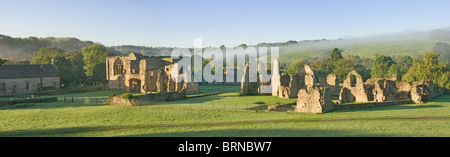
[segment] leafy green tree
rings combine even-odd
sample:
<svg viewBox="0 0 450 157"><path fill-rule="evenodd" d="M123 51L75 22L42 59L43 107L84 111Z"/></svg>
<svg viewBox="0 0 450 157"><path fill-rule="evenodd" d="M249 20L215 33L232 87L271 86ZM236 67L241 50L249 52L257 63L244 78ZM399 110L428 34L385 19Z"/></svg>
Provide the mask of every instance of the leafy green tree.
<svg viewBox="0 0 450 157"><path fill-rule="evenodd" d="M366 79L370 78L370 76L371 70L363 65L361 64L357 64L355 65L354 65L353 69L356 71L362 76L363 80L368 80Z"/></svg>
<svg viewBox="0 0 450 157"><path fill-rule="evenodd" d="M322 75L326 75L331 73L336 75L340 81L341 82L345 79L349 72L353 70L357 70L363 77L365 79L369 78L370 76L370 69L368 69L358 62L364 62L361 60L359 56L347 56L352 59L344 59L341 50L337 48L336 48L331 51L330 58L329 58L325 60L316 61L311 64L311 69L318 73L315 74ZM359 64L355 64L355 62L357 63Z"/></svg>
<svg viewBox="0 0 450 157"><path fill-rule="evenodd" d="M52 59L55 60L60 60L63 58L65 58L64 54L64 50L54 47L43 47L45 48L41 48L40 50L33 53L33 57L30 63L33 64L51 64Z"/></svg>
<svg viewBox="0 0 450 157"><path fill-rule="evenodd" d="M73 70L73 67L70 60L66 58L66 56L64 50L58 48L52 47L44 47L46 48L41 48L40 50L33 53L33 57L31 62L29 63L34 64L52 64L52 61L56 66L60 74L60 81L63 86L71 84L75 82L76 74Z"/></svg>
<svg viewBox="0 0 450 157"><path fill-rule="evenodd" d="M354 66L353 62L351 60L343 59L338 59L334 64L335 67L332 72L334 74L338 77L339 80L345 80L345 79L349 72L350 72L355 69Z"/></svg>
<svg viewBox="0 0 450 157"><path fill-rule="evenodd" d="M436 86L440 88L445 88L449 89L450 87L450 71L448 65L448 63L439 61L438 58L439 58L439 54L435 53L426 53L423 55L423 59L415 60L414 59L413 64L412 66L405 75L402 79L404 81L409 81L409 82L425 80L431 79Z"/></svg>
<svg viewBox="0 0 450 157"><path fill-rule="evenodd" d="M90 46L82 48L81 52L83 56L84 66L85 73L88 79L91 83L97 82L101 82L105 83L106 81L106 57L115 55L111 51L107 50L104 46L97 44L95 44Z"/></svg>
<svg viewBox="0 0 450 157"><path fill-rule="evenodd" d="M245 44L241 44L238 46L236 47L243 47L241 48L247 49L248 46Z"/></svg>
<svg viewBox="0 0 450 157"><path fill-rule="evenodd" d="M7 60L0 59L0 66L4 64Z"/></svg>
<svg viewBox="0 0 450 157"><path fill-rule="evenodd" d="M291 64L290 64L287 70L287 73L290 74L294 74L298 73L298 71L307 63L303 60L299 60L295 62Z"/></svg>
<svg viewBox="0 0 450 157"><path fill-rule="evenodd" d="M65 54L66 58L71 62L73 68L72 70L75 75L74 76L74 83L84 83L86 80L86 76L85 72L84 67L83 55L82 55L81 51L75 50L76 51L66 52Z"/></svg>
<svg viewBox="0 0 450 157"><path fill-rule="evenodd" d="M392 64L394 65L391 65L388 71L388 77L394 77L392 76L396 75L397 80L400 80L401 77L400 76L401 74L400 73L399 66L396 64Z"/></svg>
<svg viewBox="0 0 450 157"><path fill-rule="evenodd" d="M331 72L327 71L325 67L326 67L325 62L324 60L317 60L319 61L315 61L311 63L310 64L310 68L314 71L317 76L326 75L330 73Z"/></svg>
<svg viewBox="0 0 450 157"><path fill-rule="evenodd" d="M343 59L343 57L341 53L342 51L340 49L336 48L334 48L331 53L331 58L329 58L333 61L336 61L340 59Z"/></svg>
<svg viewBox="0 0 450 157"><path fill-rule="evenodd" d="M408 71L411 66L412 66L413 60L410 56L403 56L399 58L396 61L398 68L399 71L398 71L397 75L400 81L401 79Z"/></svg>
<svg viewBox="0 0 450 157"><path fill-rule="evenodd" d="M395 63L392 59L391 57L382 55L378 55L374 60L372 68L371 73L372 78L389 78L388 71L391 65Z"/></svg>

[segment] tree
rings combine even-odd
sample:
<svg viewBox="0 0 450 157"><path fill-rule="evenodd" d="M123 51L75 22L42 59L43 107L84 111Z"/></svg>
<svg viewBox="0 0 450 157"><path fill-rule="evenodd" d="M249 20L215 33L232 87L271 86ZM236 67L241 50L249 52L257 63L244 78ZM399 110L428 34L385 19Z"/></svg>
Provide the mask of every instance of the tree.
<svg viewBox="0 0 450 157"><path fill-rule="evenodd" d="M307 63L303 60L299 60L295 62L291 64L290 64L287 70L287 73L290 74L294 74L298 73L299 70L303 67L305 66L303 65Z"/></svg>
<svg viewBox="0 0 450 157"><path fill-rule="evenodd" d="M353 66L355 71L356 71L362 76L363 80L366 80L371 77L370 72L371 74L371 70L363 65L361 64L357 64Z"/></svg>
<svg viewBox="0 0 450 157"><path fill-rule="evenodd" d="M241 47L245 49L247 49L248 46L246 44L242 44L236 47Z"/></svg>
<svg viewBox="0 0 450 157"><path fill-rule="evenodd" d="M88 79L91 83L97 82L101 82L105 83L106 81L106 57L115 55L110 51L108 50L103 46L98 44L97 44L92 45L87 47L83 47L81 52L83 56L84 66L85 73Z"/></svg>
<svg viewBox="0 0 450 157"><path fill-rule="evenodd" d="M0 59L0 66L4 64L7 60Z"/></svg>
<svg viewBox="0 0 450 157"><path fill-rule="evenodd" d="M343 57L341 53L342 51L340 49L336 48L334 48L331 53L331 58L329 58L333 61L336 61L340 59L343 59Z"/></svg>
<svg viewBox="0 0 450 157"><path fill-rule="evenodd" d="M439 88L445 88L449 89L450 87L450 71L448 65L448 63L439 61L438 58L439 58L439 54L435 53L426 53L423 55L423 59L415 60L414 59L413 64L411 67L402 79L403 81L407 81L409 82L425 80L431 79L435 85Z"/></svg>
<svg viewBox="0 0 450 157"><path fill-rule="evenodd" d="M335 67L332 71L332 73L336 75L338 78L338 79L343 81L347 77L348 73L355 69L354 66L353 62L351 60L343 59L339 59L334 63L334 67Z"/></svg>
<svg viewBox="0 0 450 157"><path fill-rule="evenodd" d="M355 60L345 59L343 58L341 49L335 48L331 51L330 58L329 58L325 60L316 61L311 64L311 69L315 71L319 75L326 75L331 73L336 75L340 81L344 81L346 77L350 71L355 70L356 70L362 75L364 79L366 79L370 77L370 70L365 67L361 64L355 64ZM354 59L360 59L360 57L358 56L349 56L349 58Z"/></svg>
<svg viewBox="0 0 450 157"><path fill-rule="evenodd" d="M75 75L74 76L74 83L84 83L86 80L86 76L85 72L84 67L83 55L82 55L81 51L75 50L76 51L66 52L65 54L66 58L71 62L73 69L74 70L72 70Z"/></svg>
<svg viewBox="0 0 450 157"><path fill-rule="evenodd" d="M45 47L40 49L40 50L33 53L33 57L31 62L29 63L34 64L55 64L60 74L60 81L63 86L71 84L75 82L76 78L76 73L74 73L73 69L74 69L69 59L67 59L64 50L53 47Z"/></svg>
<svg viewBox="0 0 450 157"><path fill-rule="evenodd" d="M391 78L395 75L396 75L397 80L400 80L401 76L400 76L401 74L400 73L399 66L396 64L392 64L394 65L391 65L388 71L388 72L387 76Z"/></svg>
<svg viewBox="0 0 450 157"><path fill-rule="evenodd" d="M30 63L33 64L51 64L52 60L60 60L63 58L65 58L64 54L64 50L54 47L43 47L45 48L41 48L40 50L33 53L33 57Z"/></svg>
<svg viewBox="0 0 450 157"><path fill-rule="evenodd" d="M397 64L396 64L398 67L398 71L397 75L400 81L401 79L408 71L411 66L412 66L413 60L410 56L403 56L399 58L396 61Z"/></svg>
<svg viewBox="0 0 450 157"><path fill-rule="evenodd" d="M395 63L392 59L391 57L382 55L378 55L374 60L373 65L371 72L372 79L373 78L389 78L388 71L391 65Z"/></svg>

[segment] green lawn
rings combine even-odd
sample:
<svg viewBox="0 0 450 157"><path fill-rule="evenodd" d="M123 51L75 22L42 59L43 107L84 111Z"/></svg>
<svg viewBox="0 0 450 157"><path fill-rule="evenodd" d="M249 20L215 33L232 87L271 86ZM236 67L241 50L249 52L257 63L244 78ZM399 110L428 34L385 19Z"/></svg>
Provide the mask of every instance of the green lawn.
<svg viewBox="0 0 450 157"><path fill-rule="evenodd" d="M252 96L238 97L238 92L230 92L217 95L173 101L158 105L131 107L112 106L101 103L64 102L40 103L32 107L16 108L5 106L0 107L0 136L166 136L289 136L415 136L450 136L450 95L446 95L435 98L433 101L422 104L409 104L363 109L353 109L337 110L324 114L315 114L276 112L263 112L264 104L271 104L295 102L295 99L285 99L269 96ZM111 93L121 94L121 91L107 90L94 92L64 95L58 97L97 98L107 98ZM200 90L220 91L225 89L225 87L200 86Z"/></svg>

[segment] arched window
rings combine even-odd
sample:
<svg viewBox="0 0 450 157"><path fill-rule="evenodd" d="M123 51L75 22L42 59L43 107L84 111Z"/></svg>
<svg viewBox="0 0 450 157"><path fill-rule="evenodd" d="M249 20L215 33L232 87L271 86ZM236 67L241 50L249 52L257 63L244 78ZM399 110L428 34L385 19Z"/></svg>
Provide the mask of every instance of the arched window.
<svg viewBox="0 0 450 157"><path fill-rule="evenodd" d="M113 66L114 74L115 75L122 74L124 73L123 68L124 70L123 66L123 62L118 58L117 58L114 63L114 68Z"/></svg>
<svg viewBox="0 0 450 157"><path fill-rule="evenodd" d="M356 87L357 81L357 79L355 75L351 75L350 78L350 83L351 87Z"/></svg>

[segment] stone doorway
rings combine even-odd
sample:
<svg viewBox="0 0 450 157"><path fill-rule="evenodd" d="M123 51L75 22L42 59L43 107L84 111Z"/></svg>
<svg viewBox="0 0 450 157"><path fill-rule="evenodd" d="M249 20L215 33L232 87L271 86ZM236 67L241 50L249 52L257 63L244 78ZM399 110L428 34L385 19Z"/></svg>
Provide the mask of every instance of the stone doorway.
<svg viewBox="0 0 450 157"><path fill-rule="evenodd" d="M141 92L141 80L135 79L131 79L129 80L130 88L130 92L134 92L139 93Z"/></svg>

